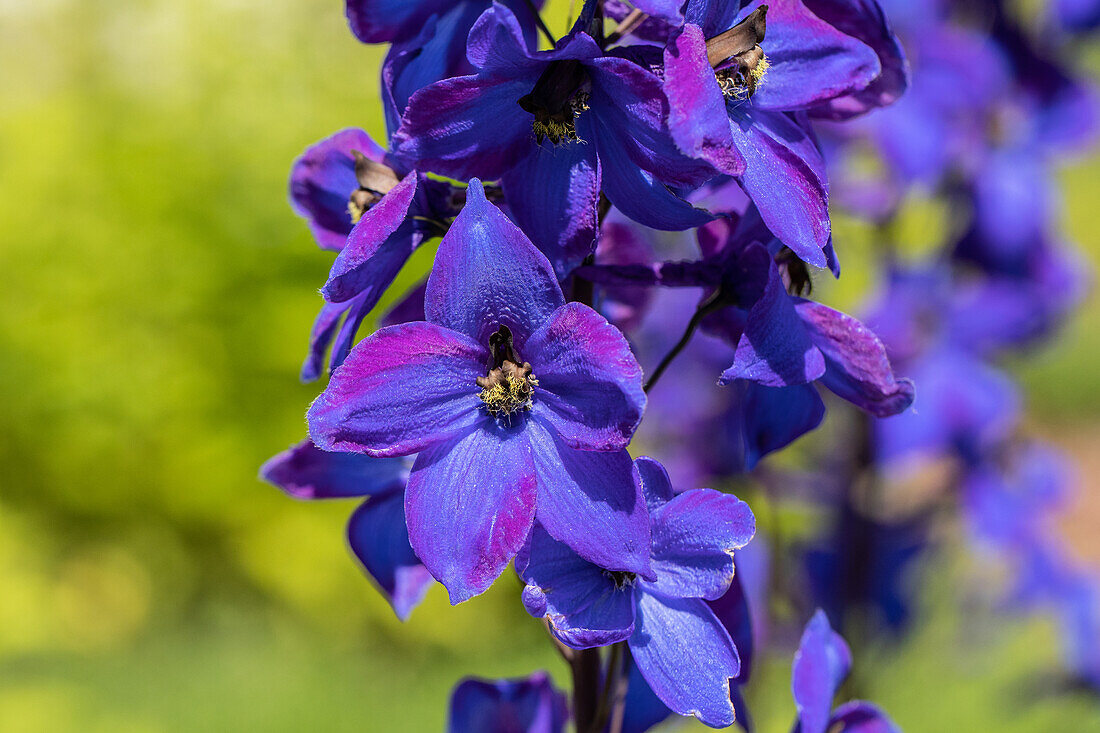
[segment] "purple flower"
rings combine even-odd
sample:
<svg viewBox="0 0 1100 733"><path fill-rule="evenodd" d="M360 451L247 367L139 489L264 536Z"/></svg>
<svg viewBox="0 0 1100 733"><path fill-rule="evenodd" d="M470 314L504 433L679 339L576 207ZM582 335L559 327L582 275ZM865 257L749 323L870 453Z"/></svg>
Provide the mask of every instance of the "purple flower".
<svg viewBox="0 0 1100 733"><path fill-rule="evenodd" d="M852 701L834 708L833 701L841 684L848 675L851 665L851 654L842 637L833 631L824 612L819 609L805 628L792 668L792 692L798 713L793 733L900 733L900 729L876 705L862 701Z"/></svg>
<svg viewBox="0 0 1100 733"><path fill-rule="evenodd" d="M399 619L405 620L422 599L432 582L431 576L410 547L403 509L403 498L408 472L407 462L399 458L375 458L352 453L324 452L309 441L305 441L267 461L261 469L261 477L297 499L366 498L349 519L347 535L351 550L392 606Z"/></svg>
<svg viewBox="0 0 1100 733"><path fill-rule="evenodd" d="M736 177L757 205L765 222L781 241L806 262L823 267L827 262L824 250L829 241L828 189L824 161L809 129L803 112L841 119L894 101L907 86L906 64L898 44L875 1L817 0L812 9L799 0L782 0L767 5L751 2L734 18L736 4L694 0L686 6L687 23L673 35L665 51L665 88L670 104L669 127L681 151L707 161L722 172Z"/></svg>
<svg viewBox="0 0 1100 733"><path fill-rule="evenodd" d="M731 724L735 718L728 682L740 674L741 664L732 636L707 602L724 597L734 576L733 551L746 545L755 534L755 520L747 505L733 496L708 489L691 490L675 496L663 466L651 459L641 457L635 462L652 518L652 578L610 570L582 559L536 524L524 552L517 559L516 568L527 584L522 599L531 615L546 619L553 634L566 645L582 649L626 640L635 664L650 687L667 707L681 715L693 715L714 728Z"/></svg>
<svg viewBox="0 0 1100 733"><path fill-rule="evenodd" d="M589 307L566 302L549 262L505 215L487 201L481 184L471 180L466 205L442 241L425 293L426 321L385 327L358 344L308 412L311 436L323 449L357 451L380 457L418 453L406 492L406 511L412 548L457 603L486 590L522 545L536 517L546 531L592 561L616 570L650 576L648 516L625 449L645 409L640 369L622 335Z"/></svg>
<svg viewBox="0 0 1100 733"><path fill-rule="evenodd" d="M478 20L469 36L468 54L478 73L446 80L425 87L410 98L401 126L394 137L395 153L428 170L459 179L501 179L513 218L534 237L562 277L592 252L596 242L597 204L601 192L628 217L657 229L686 229L707 221L710 215L692 207L668 187L694 187L713 175L712 167L681 154L664 128L669 106L655 74L624 58L606 55L592 38L577 27L550 52L530 52L514 14L497 3Z"/></svg>
<svg viewBox="0 0 1100 733"><path fill-rule="evenodd" d="M310 338L310 350L302 370L302 380L315 380L322 371L325 353L332 346L331 368L338 366L348 354L361 321L370 312L410 255L423 241L440 233L443 221L457 213L453 187L421 176L414 171L408 172L360 129L345 129L313 145L293 164L290 182L290 198L297 213L307 219L320 248L340 252L323 291L326 301L315 321Z"/></svg>
<svg viewBox="0 0 1100 733"><path fill-rule="evenodd" d="M568 716L564 695L555 689L546 672L537 672L526 678L494 681L469 678L459 683L452 693L447 733L563 733Z"/></svg>

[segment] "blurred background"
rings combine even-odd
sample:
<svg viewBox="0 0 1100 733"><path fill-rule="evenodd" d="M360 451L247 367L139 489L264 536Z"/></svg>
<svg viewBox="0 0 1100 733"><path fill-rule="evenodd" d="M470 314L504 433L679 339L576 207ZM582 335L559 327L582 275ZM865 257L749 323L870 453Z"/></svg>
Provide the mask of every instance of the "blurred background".
<svg viewBox="0 0 1100 733"><path fill-rule="evenodd" d="M518 582L509 572L484 596L452 609L440 588L402 625L347 555L342 531L353 504L302 505L255 478L262 461L305 436L304 410L319 388L296 379L330 257L320 252L286 203L286 175L303 147L341 127L358 125L383 138L376 73L383 49L361 46L346 29L340 0L112 0L0 0L0 732L340 731L440 730L452 685L463 675L510 676L545 668L562 681L568 676L544 633L517 602ZM901 645L863 648L855 663L862 694L882 705L907 731L1100 731L1100 703L1085 694L1042 695L1042 672L1059 664L1054 624L1040 617L1006 618L972 606L954 590L969 561L948 544L926 567L916 629ZM1077 492L1065 529L1075 556L1100 566L1100 368L1100 303L1094 293L1054 346L1010 366L1026 390L1032 433L1066 449L1078 461ZM1065 231L1100 265L1100 156L1063 168ZM760 731L787 730L794 712L789 693L789 653L766 665L752 687ZM861 271L859 228L840 219L836 229L846 277L822 297L831 306L852 307L863 298L873 273ZM397 298L431 263L431 248L423 249L383 303ZM918 210L901 235L918 241L928 228ZM1084 65L1100 73L1097 49L1081 48ZM563 31L566 0L546 14Z"/></svg>

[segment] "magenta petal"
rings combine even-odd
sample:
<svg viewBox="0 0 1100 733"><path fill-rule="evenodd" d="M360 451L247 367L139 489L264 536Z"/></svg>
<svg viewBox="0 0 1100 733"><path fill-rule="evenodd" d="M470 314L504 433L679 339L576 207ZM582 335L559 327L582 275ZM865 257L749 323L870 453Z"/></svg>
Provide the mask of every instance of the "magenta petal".
<svg viewBox="0 0 1100 733"><path fill-rule="evenodd" d="M347 243L336 259L322 293L329 302L345 301L365 292L370 301L369 308L374 306L423 237L410 226L403 227L417 189L417 173L409 174L364 214L348 236Z"/></svg>
<svg viewBox="0 0 1100 733"><path fill-rule="evenodd" d="M638 669L655 694L673 711L682 715L693 715L710 727L725 727L735 722L735 714L730 695L730 679L739 675L740 665L737 651L728 633L704 601L697 599L669 599L643 592L637 592L635 632L629 639L629 646Z"/></svg>
<svg viewBox="0 0 1100 733"><path fill-rule="evenodd" d="M308 415L311 437L322 449L365 452L380 457L412 454L441 442L483 420L476 378L484 375L487 350L464 335L430 323L415 322L383 328L358 344L343 365L335 371L327 388L311 406Z"/></svg>
<svg viewBox="0 0 1100 733"><path fill-rule="evenodd" d="M795 306L798 313L808 327L811 339L824 356L827 369L822 382L839 396L878 417L888 417L902 412L912 404L914 397L913 383L905 379L896 379L882 343L867 327L852 317L811 301L800 301Z"/></svg>
<svg viewBox="0 0 1100 733"><path fill-rule="evenodd" d="M403 490L407 473L406 458L376 458L355 453L329 452L320 449L307 440L267 460L261 469L261 477L297 499L318 499L356 497L394 493Z"/></svg>
<svg viewBox="0 0 1100 733"><path fill-rule="evenodd" d="M650 566L650 519L629 455L623 450L611 452L583 451L572 449L554 435L553 430L537 419L528 420L526 430L530 437L538 480L538 519L552 536L568 545L583 558L604 568L633 572L646 577L652 577Z"/></svg>
<svg viewBox="0 0 1100 733"><path fill-rule="evenodd" d="M350 548L365 570L375 581L401 620L406 620L413 609L423 598L434 580L413 552L409 542L404 513L404 498L402 492L389 495L372 497L358 507L349 520L347 535Z"/></svg>
<svg viewBox="0 0 1100 733"><path fill-rule="evenodd" d="M341 303L332 303L325 301L315 320L311 330L309 342L309 350L300 372L300 379L304 382L310 382L318 379L324 368L325 353L331 345L343 318L348 311L354 309L355 300Z"/></svg>
<svg viewBox="0 0 1100 733"><path fill-rule="evenodd" d="M706 43L700 27L688 23L671 40L664 53L665 70L664 87L670 106L668 123L670 132L678 148L687 155L707 161L722 173L736 176L744 172L745 160L734 146L725 108L725 100L707 56Z"/></svg>
<svg viewBox="0 0 1100 733"><path fill-rule="evenodd" d="M537 382L533 412L555 427L562 439L572 447L584 450L614 450L626 447L642 417L646 401L642 386L642 371L622 333L589 307L572 301L558 309L528 340L522 357L531 362Z"/></svg>
<svg viewBox="0 0 1100 733"><path fill-rule="evenodd" d="M418 455L409 480L405 502L410 541L416 554L437 580L447 587L452 605L484 592L499 575L523 545L534 520L537 490L531 446L523 429L505 429L492 422L487 422L452 441L427 449Z"/></svg>
<svg viewBox="0 0 1100 733"><path fill-rule="evenodd" d="M652 514L652 566L657 579L652 582L644 582L642 587L665 597L718 599L729 589L734 573L733 551L745 547L755 534L755 519L747 504L734 496L709 489L695 489L681 493Z"/></svg>
<svg viewBox="0 0 1100 733"><path fill-rule="evenodd" d="M514 224L495 206L486 200L481 182L475 179L470 182L465 206L440 244L425 295L425 310L428 320L472 337L479 343L487 344L489 336L502 324L510 328L521 357L530 360L522 350L529 334L543 324L565 301L553 269L547 259Z"/></svg>

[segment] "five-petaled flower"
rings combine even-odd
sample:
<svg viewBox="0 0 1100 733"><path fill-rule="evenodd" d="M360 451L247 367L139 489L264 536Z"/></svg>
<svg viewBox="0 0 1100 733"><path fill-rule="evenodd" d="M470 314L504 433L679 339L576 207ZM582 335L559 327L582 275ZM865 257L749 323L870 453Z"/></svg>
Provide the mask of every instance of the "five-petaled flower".
<svg viewBox="0 0 1100 733"><path fill-rule="evenodd" d="M651 577L648 515L625 448L639 423L645 404L640 368L622 334L587 305L566 302L549 262L505 215L486 200L480 180L470 182L466 205L442 240L425 293L426 321L387 326L358 344L308 412L311 438L324 450L360 451L378 457L417 454L404 500L411 544L424 565L447 587L455 604L485 590L522 546L536 518L544 529L584 557L609 569Z"/></svg>

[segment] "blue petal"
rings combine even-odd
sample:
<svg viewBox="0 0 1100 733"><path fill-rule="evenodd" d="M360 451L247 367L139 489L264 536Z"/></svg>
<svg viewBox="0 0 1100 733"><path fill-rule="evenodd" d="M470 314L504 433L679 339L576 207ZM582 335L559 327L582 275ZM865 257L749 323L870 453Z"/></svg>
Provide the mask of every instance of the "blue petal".
<svg viewBox="0 0 1100 733"><path fill-rule="evenodd" d="M836 710L830 722L830 730L834 730L838 733L901 733L901 729L878 707L870 703L862 701L852 701L839 706Z"/></svg>
<svg viewBox="0 0 1100 733"><path fill-rule="evenodd" d="M527 678L492 681L468 678L458 684L452 694L447 733L563 733L568 716L565 697L555 689L546 672L537 672Z"/></svg>
<svg viewBox="0 0 1100 733"><path fill-rule="evenodd" d="M635 465L640 477L643 492L648 508L651 513L655 511L672 500L674 496L674 491L668 474L665 468L654 459L643 456L635 460Z"/></svg>
<svg viewBox="0 0 1100 733"><path fill-rule="evenodd" d="M710 727L726 727L735 721L735 712L730 697L730 678L738 676L740 667L737 651L728 633L703 600L695 599L668 599L640 591L637 595L636 630L629 640L629 646L636 664L652 690L671 710L682 715L694 715Z"/></svg>
<svg viewBox="0 0 1100 733"><path fill-rule="evenodd" d="M530 443L522 429L504 429L489 421L459 438L420 453L415 461L406 492L406 513L411 544L416 554L437 580L447 587L453 605L485 591L499 575L523 544L532 526L536 500L536 483Z"/></svg>
<svg viewBox="0 0 1100 733"><path fill-rule="evenodd" d="M519 354L529 335L543 324L565 301L553 269L547 259L501 211L486 200L481 182L474 179L470 184L465 205L439 246L425 294L425 309L428 320L466 334L483 344L487 344L488 336L502 324L510 328Z"/></svg>
<svg viewBox="0 0 1100 733"><path fill-rule="evenodd" d="M400 619L405 620L422 599L434 580L414 553L410 544L406 525L403 494L395 493L387 496L375 496L360 505L349 520L347 535L350 548L365 570L376 582Z"/></svg>
<svg viewBox="0 0 1100 733"><path fill-rule="evenodd" d="M792 672L792 692L798 712L799 733L825 733L829 725L832 702L841 684L848 674L851 664L851 654L845 642L830 626L824 611L818 610L807 625L802 636L799 648L794 657Z"/></svg>
<svg viewBox="0 0 1100 733"><path fill-rule="evenodd" d="M766 455L785 447L806 433L818 427L825 416L825 406L813 384L795 385L788 387L766 387L744 382L740 387L741 399L735 409L741 425L741 433L745 448L745 469L750 470Z"/></svg>
<svg viewBox="0 0 1100 733"><path fill-rule="evenodd" d="M650 566L650 522L639 484L635 479L629 455L624 450L609 452L575 450L565 444L539 419L528 420L526 429L530 437L538 483L538 520L552 536L565 543L587 560L608 569L632 572L647 577L652 577Z"/></svg>

